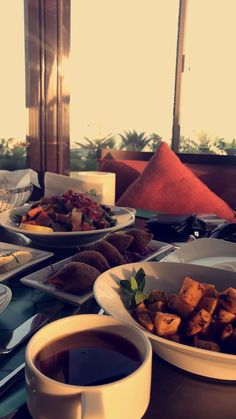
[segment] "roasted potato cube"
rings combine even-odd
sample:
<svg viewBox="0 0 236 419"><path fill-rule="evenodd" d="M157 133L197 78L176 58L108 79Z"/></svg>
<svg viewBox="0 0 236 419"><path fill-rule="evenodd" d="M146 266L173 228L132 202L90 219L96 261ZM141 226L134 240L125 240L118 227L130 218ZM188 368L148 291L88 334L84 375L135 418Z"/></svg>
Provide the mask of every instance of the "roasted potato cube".
<svg viewBox="0 0 236 419"><path fill-rule="evenodd" d="M139 304L135 307L134 313L135 311L135 314L144 313L148 313L148 310L144 303L143 302Z"/></svg>
<svg viewBox="0 0 236 419"><path fill-rule="evenodd" d="M203 297L200 301L197 307L197 309L204 309L212 315L214 312L217 306L218 301L217 298L207 297L205 297L205 293Z"/></svg>
<svg viewBox="0 0 236 419"><path fill-rule="evenodd" d="M198 325L202 327L207 324L211 321L211 314L207 311L204 309L200 309L202 310L199 310L195 313L193 315L191 319L191 321L192 321Z"/></svg>
<svg viewBox="0 0 236 419"><path fill-rule="evenodd" d="M192 336L198 333L202 330L202 326L200 326L200 325L193 322L194 321L189 320L186 325L186 327L185 332L186 336Z"/></svg>
<svg viewBox="0 0 236 419"><path fill-rule="evenodd" d="M218 313L217 320L223 323L228 323L232 322L235 318L236 317L235 314L232 313L222 308L223 309L220 309Z"/></svg>
<svg viewBox="0 0 236 419"><path fill-rule="evenodd" d="M219 301L224 308L228 311L234 314L236 314L236 289L232 288L229 288L224 291L224 292L219 294Z"/></svg>
<svg viewBox="0 0 236 419"><path fill-rule="evenodd" d="M195 308L190 305L184 302L180 296L176 295L172 295L169 300L168 304L169 308L170 308L174 311L184 319L186 319L193 311L194 309Z"/></svg>
<svg viewBox="0 0 236 419"><path fill-rule="evenodd" d="M220 349L218 344L214 342L205 340L197 339L195 342L194 346L203 349L205 349L209 350L219 352Z"/></svg>
<svg viewBox="0 0 236 419"><path fill-rule="evenodd" d="M148 300L151 304L152 303L159 301L162 301L166 303L168 302L168 298L165 292L164 291L152 290L150 294L149 295Z"/></svg>
<svg viewBox="0 0 236 419"><path fill-rule="evenodd" d="M201 309L194 313L191 319L191 320L188 321L186 327L186 334L187 336L191 336L204 330L204 326L206 329L209 325L211 321L211 315L205 309Z"/></svg>
<svg viewBox="0 0 236 419"><path fill-rule="evenodd" d="M148 330L148 331L153 332L154 328L154 325L148 313L142 312L136 314L136 317L140 324Z"/></svg>
<svg viewBox="0 0 236 419"><path fill-rule="evenodd" d="M184 302L194 307L195 308L198 304L203 295L205 290L205 286L197 281L196 281L189 277L186 277L179 292L179 296L181 297Z"/></svg>
<svg viewBox="0 0 236 419"><path fill-rule="evenodd" d="M227 324L223 330L221 335L220 340L223 341L229 337L233 332L234 329L233 328L232 324Z"/></svg>
<svg viewBox="0 0 236 419"><path fill-rule="evenodd" d="M161 301L157 301L151 304L148 304L148 309L151 311L161 311L161 312L165 311L165 310L167 306L165 302Z"/></svg>
<svg viewBox="0 0 236 419"><path fill-rule="evenodd" d="M205 283L201 284L205 286L205 290L203 296L204 297L209 297L216 298L217 296L217 292L215 286L211 284Z"/></svg>
<svg viewBox="0 0 236 419"><path fill-rule="evenodd" d="M176 335L180 324L182 319L178 316L174 314L165 313L161 312L157 312L155 318L155 326L156 334L163 337L167 336Z"/></svg>

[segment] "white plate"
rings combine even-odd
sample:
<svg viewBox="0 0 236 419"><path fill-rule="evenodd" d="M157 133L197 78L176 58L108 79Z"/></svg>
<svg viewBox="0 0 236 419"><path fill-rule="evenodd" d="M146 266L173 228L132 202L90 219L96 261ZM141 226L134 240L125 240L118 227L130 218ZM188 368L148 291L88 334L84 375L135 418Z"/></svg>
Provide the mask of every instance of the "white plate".
<svg viewBox="0 0 236 419"><path fill-rule="evenodd" d="M154 350L161 358L182 369L198 375L225 380L236 380L236 355L232 355L205 350L170 341L150 333L139 324L134 319L126 309L122 301L120 290L119 281L128 278L133 275L142 267L147 275L145 291L150 291L154 289L162 290L171 293L177 292L180 288L185 276L189 276L201 282L206 282L216 285L217 291L222 291L226 288L232 286L236 286L236 272L230 272L226 274L224 270L188 264L176 263L139 262L134 264L129 264L113 268L100 275L95 282L94 287L94 296L101 307L109 314L122 321L127 322L141 329L149 338L152 344Z"/></svg>
<svg viewBox="0 0 236 419"><path fill-rule="evenodd" d="M10 302L12 297L12 293L9 287L6 286L2 284L0 284L0 313L7 307Z"/></svg>
<svg viewBox="0 0 236 419"><path fill-rule="evenodd" d="M92 289L88 292L78 295L73 294L56 289L54 286L43 283L48 277L61 268L67 263L71 261L72 257L70 257L63 260L48 266L29 275L21 279L20 282L24 284L38 289L46 293L50 294L59 299L68 302L70 302L76 305L79 305L85 302L88 298L93 295Z"/></svg>
<svg viewBox="0 0 236 419"><path fill-rule="evenodd" d="M135 218L135 214L125 208L119 207L113 207L114 212L114 216L117 220L117 224L116 226L103 229L86 231L60 232L44 233L46 232L34 232L22 229L19 228L10 217L11 211L15 213L22 214L26 212L31 206L27 205L13 210L0 213L0 225L10 231L23 234L34 242L46 247L74 247L78 245L82 245L94 242L106 236L109 232L113 232L121 229L133 224Z"/></svg>
<svg viewBox="0 0 236 419"><path fill-rule="evenodd" d="M203 239L198 239L185 244L179 249L168 255L162 259L162 262L169 262L188 263L206 266L211 266L220 268L228 270L236 271L236 243L229 242L224 240L209 238L201 238Z"/></svg>
<svg viewBox="0 0 236 419"><path fill-rule="evenodd" d="M13 269L3 274L0 274L0 282L5 280L20 272L21 272L30 267L53 256L52 252L43 251L35 249L29 247L19 246L14 245L3 242L0 242L0 253L6 250L16 251L21 250L25 250L31 253L32 255L32 260Z"/></svg>
<svg viewBox="0 0 236 419"><path fill-rule="evenodd" d="M48 266L21 279L21 282L26 285L39 289L44 292L53 295L57 298L78 305L84 303L87 299L93 295L92 290L86 293L80 295L76 295L66 292L58 290L54 287L43 282L54 272L58 270L64 266L64 265L72 260L72 256L63 260ZM161 253L167 251L171 248L171 245L163 242L153 240L149 243L149 247L154 250L147 256L142 260L149 260L149 259L157 256Z"/></svg>

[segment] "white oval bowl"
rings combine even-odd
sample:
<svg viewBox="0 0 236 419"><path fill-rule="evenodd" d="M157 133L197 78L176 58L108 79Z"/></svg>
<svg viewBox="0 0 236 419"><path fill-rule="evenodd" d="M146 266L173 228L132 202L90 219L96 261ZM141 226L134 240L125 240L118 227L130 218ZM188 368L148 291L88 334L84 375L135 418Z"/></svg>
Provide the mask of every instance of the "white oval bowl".
<svg viewBox="0 0 236 419"><path fill-rule="evenodd" d="M160 357L179 368L195 374L216 379L229 380L236 380L236 355L216 352L193 347L187 345L174 342L150 333L139 324L132 316L125 307L121 298L119 281L128 278L133 275L142 267L146 274L146 281L145 290L150 291L154 289L165 291L169 294L179 291L185 276L189 276L198 281L210 283L215 285L218 291L222 291L229 287L236 287L236 272L232 272L214 268L189 264L176 263L142 262L138 262L116 267L109 270L100 275L95 282L94 287L94 296L101 307L109 314L120 320L125 321L141 329L149 338L152 344L153 349Z"/></svg>

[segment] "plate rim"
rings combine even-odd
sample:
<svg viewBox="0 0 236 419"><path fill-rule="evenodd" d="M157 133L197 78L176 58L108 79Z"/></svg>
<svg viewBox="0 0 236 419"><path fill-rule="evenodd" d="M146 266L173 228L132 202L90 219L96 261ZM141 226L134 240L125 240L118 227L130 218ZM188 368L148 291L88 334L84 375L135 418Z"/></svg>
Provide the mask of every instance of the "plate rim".
<svg viewBox="0 0 236 419"><path fill-rule="evenodd" d="M12 293L11 289L7 286L2 284L0 284L0 287L4 287L7 291L7 294L4 302L3 305L0 306L0 313L2 313L7 307L11 301L12 299Z"/></svg>
<svg viewBox="0 0 236 419"><path fill-rule="evenodd" d="M212 244L219 245L216 247L224 246L228 248L232 246L232 250L236 250L236 243L227 241L221 239L209 238L199 238L201 239L194 240L186 243L182 246L166 256L160 262L169 263L183 263L192 264L200 266L217 267L217 266L210 264L206 264L196 263L197 260L203 259L205 260L219 257L223 258L228 256L223 254L222 256L218 255L209 254L205 253L204 256L196 256L196 258L192 258L185 260L183 255L182 257L182 252L187 252L187 248L190 247L190 250L194 249L194 246L200 246L204 242L209 242L209 249L212 250ZM234 259L236 263L236 252ZM224 261L228 263L228 260ZM224 263L222 260L220 263ZM232 257L233 259L233 254ZM219 268L222 269L224 268Z"/></svg>
<svg viewBox="0 0 236 419"><path fill-rule="evenodd" d="M0 284L4 281L31 267L31 266L35 266L37 264L54 256L54 253L50 251L43 250L25 246L17 245L15 245L11 243L4 242L0 242L0 250L1 252L1 247L3 244L5 248L7 247L18 250L24 250L28 251L34 256L32 253L38 254L38 258L33 258L32 260L13 269L3 274L0 274Z"/></svg>
<svg viewBox="0 0 236 419"><path fill-rule="evenodd" d="M235 364L236 360L236 355L219 352L210 351L205 349L193 347L182 343L174 342L151 333L136 321L133 317L132 325L139 328L151 339L155 342L159 342L162 344L172 348L177 351L182 350L193 353L207 355L208 357L213 355L213 359L214 358L221 360L221 358L229 362L233 361ZM94 298L95 298L97 302L106 313L120 320L128 322L130 324L130 320L125 320L116 313L109 309L105 308L102 301L102 297L98 295L97 289L100 284L98 284L106 280L104 278L108 272L113 272L118 267L114 267L103 273L97 278L94 284L93 289ZM153 261L140 261L142 262L128 263L130 264L120 265L123 267L134 267L134 265L139 265L144 263L158 266L159 262ZM195 265L191 266L197 266L201 269L205 268L208 270L219 271L219 269L209 266ZM167 265L180 265L180 263L176 262L166 262ZM185 263L181 263L181 265L189 266L191 264ZM117 284L116 278L111 278ZM124 308L130 315L132 317L128 310ZM235 277L236 280L236 274Z"/></svg>
<svg viewBox="0 0 236 419"><path fill-rule="evenodd" d="M124 228L128 226L134 222L135 218L135 214L131 211L125 207L114 206L111 208L118 209L122 209L125 211L126 215L130 215L130 218L128 222L115 225L115 226L102 229L80 231L62 232L51 232L47 233L43 232L35 232L30 230L22 229L18 228L20 227L5 224L10 220L9 214L13 211L23 208L27 206L21 206L19 207L5 211L2 213L0 213L0 225L4 228L11 231L22 234L29 237L33 236L38 237L78 237L82 237L95 235L104 234ZM9 216L4 223L1 218L5 217Z"/></svg>

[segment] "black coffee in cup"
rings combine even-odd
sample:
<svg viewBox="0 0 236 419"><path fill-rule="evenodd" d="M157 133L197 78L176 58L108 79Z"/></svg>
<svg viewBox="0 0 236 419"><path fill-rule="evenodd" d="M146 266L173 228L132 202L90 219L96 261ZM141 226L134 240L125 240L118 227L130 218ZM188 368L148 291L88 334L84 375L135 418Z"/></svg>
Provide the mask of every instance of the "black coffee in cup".
<svg viewBox="0 0 236 419"><path fill-rule="evenodd" d="M36 356L34 362L37 368L45 375L54 380L71 385L84 386L96 386L113 382L121 379L133 373L141 364L142 360L137 348L130 341L123 337L110 332L93 329L95 330L84 331L61 338L51 343L41 350Z"/></svg>

